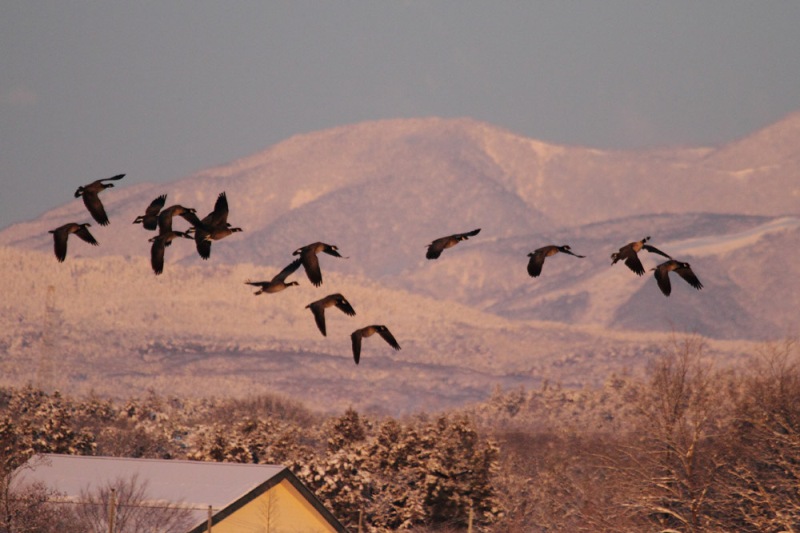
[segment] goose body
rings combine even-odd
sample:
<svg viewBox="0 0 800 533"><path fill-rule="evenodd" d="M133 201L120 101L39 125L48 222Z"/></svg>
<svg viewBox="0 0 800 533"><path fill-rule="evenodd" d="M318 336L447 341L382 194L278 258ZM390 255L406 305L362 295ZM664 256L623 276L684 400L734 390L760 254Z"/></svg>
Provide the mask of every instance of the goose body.
<svg viewBox="0 0 800 533"><path fill-rule="evenodd" d="M334 306L349 316L355 316L356 312L351 305L342 294L336 293L327 296L308 305L305 307L310 309L315 319L316 324L321 333L326 337L326 326L324 313L326 308Z"/></svg>
<svg viewBox="0 0 800 533"><path fill-rule="evenodd" d="M580 258L584 258L585 256L576 254L572 252L570 246L566 245L561 246L553 245L549 245L535 250L535 251L528 254L529 260L527 270L531 277L538 277L541 273L545 259L560 252Z"/></svg>
<svg viewBox="0 0 800 533"><path fill-rule="evenodd" d="M463 240L467 240L469 237L477 235L481 229L479 228L469 232L450 235L436 239L427 246L426 258L430 260L438 258L445 249L450 248L454 246Z"/></svg>
<svg viewBox="0 0 800 533"><path fill-rule="evenodd" d="M84 204L94 220L103 226L108 225L110 222L106 213L103 205L99 197L99 193L106 189L114 186L114 184L105 182L119 180L123 178L126 174L120 174L113 177L97 180L89 184L78 187L74 194L75 197L82 197Z"/></svg>
<svg viewBox="0 0 800 533"><path fill-rule="evenodd" d="M261 288L253 294L257 295L265 293L269 294L279 292L291 286L299 285L297 281L285 282L286 278L297 270L302 264L301 259L297 259L288 265L269 281L261 281L257 282L248 280L244 283Z"/></svg>
<svg viewBox="0 0 800 533"><path fill-rule="evenodd" d="M665 253L651 245L645 244L651 238L648 236L639 241L635 241L627 244L619 249L619 251L611 254L612 265L623 259L625 265L632 271L641 277L645 272L644 268L638 256L638 252L642 250L661 255L669 260L671 257Z"/></svg>
<svg viewBox="0 0 800 533"><path fill-rule="evenodd" d="M239 227L232 227L229 223L224 227L214 227L209 231L205 231L206 235L204 239L207 241L211 241L220 240L234 233L244 231Z"/></svg>
<svg viewBox="0 0 800 533"><path fill-rule="evenodd" d="M231 227L229 223L224 227L216 227L205 229L201 227L196 227L192 228L194 236L196 248L198 253L202 259L206 260L210 257L212 241L220 240L234 233L244 231L240 227Z"/></svg>
<svg viewBox="0 0 800 533"><path fill-rule="evenodd" d="M674 272L677 274L694 288L698 290L702 289L703 285L691 269L689 263L678 261L671 259L653 268L655 278L660 289L665 296L669 296L671 292L671 283L669 277L669 272Z"/></svg>
<svg viewBox="0 0 800 533"><path fill-rule="evenodd" d="M185 238L190 239L192 238L188 233L169 230L149 239L149 242L152 242L151 251L151 267L156 275L160 275L163 271L165 251L165 248L171 245L172 241L177 238Z"/></svg>
<svg viewBox="0 0 800 533"><path fill-rule="evenodd" d="M337 257L342 257L338 251L338 247L334 245L330 245L322 242L316 242L300 248L296 250L293 254L299 256L308 278L314 286L320 286L322 283L322 277L317 253L325 253Z"/></svg>
<svg viewBox="0 0 800 533"><path fill-rule="evenodd" d="M95 246L99 244L87 228L92 225L88 223L67 223L53 230L48 231L53 234L54 242L54 253L59 262L63 262L66 258L67 250L67 242L69 235L74 234L84 241Z"/></svg>
<svg viewBox="0 0 800 533"><path fill-rule="evenodd" d="M361 351L362 339L377 333L393 348L396 350L400 350L400 346L397 341L389 330L385 325L372 325L356 330L351 334L352 348L355 364L359 364Z"/></svg>

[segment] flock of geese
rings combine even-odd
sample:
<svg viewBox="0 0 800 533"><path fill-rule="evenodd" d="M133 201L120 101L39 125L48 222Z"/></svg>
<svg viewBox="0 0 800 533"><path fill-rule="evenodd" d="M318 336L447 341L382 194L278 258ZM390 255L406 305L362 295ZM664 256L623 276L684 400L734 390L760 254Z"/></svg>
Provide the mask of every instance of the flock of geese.
<svg viewBox="0 0 800 533"><path fill-rule="evenodd" d="M149 204L143 215L137 216L133 223L140 224L148 231L158 231L157 235L151 238L151 267L156 275L163 273L165 252L175 238L193 239L198 253L204 261L210 257L212 243L242 230L227 222L229 211L226 192L218 194L213 211L201 220L194 209L175 204L165 209L167 194L161 195ZM671 292L670 272L674 272L695 289L700 290L703 286L688 263L677 260L648 243L650 236L631 242L611 254L612 265L621 260L631 271L640 276L646 274L638 254L642 250L663 256L668 259L651 269L662 293L668 297ZM319 242L315 242L295 250L292 255L299 256L267 282L246 280L246 284L259 288L255 295L277 293L291 286L298 285L297 281L285 281L302 266L310 282L317 288L323 284L318 254L322 253L341 258L337 246ZM122 179L126 174L120 174L113 177L97 180L76 190L75 197L81 197L92 218L103 227L110 223L98 193L115 186L113 182ZM68 237L72 234L95 247L99 244L89 230L90 223L71 222L49 231L53 235L55 255L60 263L66 259ZM326 337L325 309L335 307L349 316L355 316L355 310L342 294L335 293L306 305L313 315L319 331ZM377 333L395 350L400 350L400 345L387 327L381 324L374 324L355 330L351 335L353 357L356 364L360 361L362 339ZM547 245L528 254L527 272L533 278L540 276L546 259L560 252L579 258L586 256L575 254L568 245ZM479 228L468 232L450 235L433 240L427 247L426 258L432 260L439 258L443 251L480 233ZM192 226L186 231L172 230L173 216L180 216Z"/></svg>

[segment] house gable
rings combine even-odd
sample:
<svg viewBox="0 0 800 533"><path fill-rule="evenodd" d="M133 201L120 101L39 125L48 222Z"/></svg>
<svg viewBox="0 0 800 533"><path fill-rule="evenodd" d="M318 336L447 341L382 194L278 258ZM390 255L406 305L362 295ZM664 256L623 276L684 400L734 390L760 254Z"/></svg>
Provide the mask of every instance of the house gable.
<svg viewBox="0 0 800 533"><path fill-rule="evenodd" d="M206 531L209 505L212 510L213 532L245 532L250 530L244 523L252 524L253 531L264 531L263 518L267 518L271 531L343 532L347 531L302 482L285 467L278 465L267 465L189 461L42 454L32 458L12 475L12 489L39 483L59 493L64 503L81 504L86 495L120 480L137 479L146 489L146 503L168 503L187 509L191 514L191 523L196 524L189 533L201 533ZM251 517L255 522L242 522Z"/></svg>
<svg viewBox="0 0 800 533"><path fill-rule="evenodd" d="M301 533L336 532L347 532L346 528L327 510L310 490L285 467L278 475L274 476L212 516L212 533L240 533L246 530L244 524L257 524L268 526L268 531ZM207 522L203 521L188 533L203 533L207 531Z"/></svg>

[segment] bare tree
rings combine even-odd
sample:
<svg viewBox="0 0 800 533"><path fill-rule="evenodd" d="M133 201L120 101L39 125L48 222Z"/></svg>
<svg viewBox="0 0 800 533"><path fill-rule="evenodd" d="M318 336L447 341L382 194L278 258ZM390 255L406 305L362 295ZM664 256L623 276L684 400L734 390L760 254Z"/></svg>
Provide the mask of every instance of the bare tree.
<svg viewBox="0 0 800 533"><path fill-rule="evenodd" d="M10 476L2 481L2 494L0 494L0 505L2 509L0 517L0 533L82 533L83 529L75 524L68 515L64 513L63 504L53 503L58 500L59 494L39 484L30 485L16 490L9 490Z"/></svg>
<svg viewBox="0 0 800 533"><path fill-rule="evenodd" d="M780 531L793 532L800 531L800 362L795 344L791 340L780 344L768 345L743 381L740 389L733 429L738 445L735 457L727 471L726 483L722 489L725 495L725 510L729 526L739 531Z"/></svg>
<svg viewBox="0 0 800 533"><path fill-rule="evenodd" d="M161 501L153 502L147 499L147 481L141 481L135 475L127 479L118 479L92 492L83 492L80 499L82 503L76 506L74 514L76 522L82 525L85 531L104 533L109 529L109 506L112 489L115 494L115 533L133 533L141 531L185 532L192 526L191 511L186 506Z"/></svg>
<svg viewBox="0 0 800 533"><path fill-rule="evenodd" d="M638 415L632 430L611 450L603 457L608 478L614 480L617 503L606 507L606 514L592 517L600 522L598 529L613 530L616 522L635 525L644 530L697 532L716 527L718 519L712 500L716 483L726 465L728 444L723 437L729 402L725 401L725 390L718 385L725 380L703 358L703 343L695 337L674 343L672 351L656 360L650 373L650 378L639 399Z"/></svg>

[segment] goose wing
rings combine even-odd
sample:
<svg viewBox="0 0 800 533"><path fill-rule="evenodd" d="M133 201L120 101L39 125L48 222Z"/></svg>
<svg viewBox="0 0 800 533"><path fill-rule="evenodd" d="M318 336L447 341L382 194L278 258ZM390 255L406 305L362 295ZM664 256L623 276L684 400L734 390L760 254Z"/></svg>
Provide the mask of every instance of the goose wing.
<svg viewBox="0 0 800 533"><path fill-rule="evenodd" d="M212 241L208 239L209 233L200 227L195 227L194 238L197 252L203 260L206 260L210 257Z"/></svg>
<svg viewBox="0 0 800 533"><path fill-rule="evenodd" d="M153 243L151 247L151 265L154 272L157 275L161 274L163 270L166 240L160 237L153 238Z"/></svg>
<svg viewBox="0 0 800 533"><path fill-rule="evenodd" d="M625 265L632 271L641 277L645 272L644 268L638 256L638 254L631 249L630 253L625 261Z"/></svg>
<svg viewBox="0 0 800 533"><path fill-rule="evenodd" d="M539 249L529 254L530 258L527 267L528 274L532 277L537 277L541 274L543 265L546 257L546 251L543 249Z"/></svg>
<svg viewBox="0 0 800 533"><path fill-rule="evenodd" d="M661 265L654 270L654 276L660 289L665 296L669 296L671 292L671 283L668 275L669 271Z"/></svg>
<svg viewBox="0 0 800 533"><path fill-rule="evenodd" d="M340 294L335 295L335 306L344 313L349 316L355 316L356 313L351 304Z"/></svg>
<svg viewBox="0 0 800 533"><path fill-rule="evenodd" d="M651 245L644 244L642 248L648 251L648 252L657 254L662 256L668 259L672 259L672 257L662 251Z"/></svg>
<svg viewBox="0 0 800 533"><path fill-rule="evenodd" d="M314 317L316 325L323 336L327 336L326 330L326 326L324 312L325 308L324 301L325 299L319 300L312 303L307 306L311 311Z"/></svg>
<svg viewBox="0 0 800 533"><path fill-rule="evenodd" d="M446 248L449 241L454 237L451 236L436 239L428 245L428 249L426 253L426 258L430 260L439 258L444 249Z"/></svg>
<svg viewBox="0 0 800 533"><path fill-rule="evenodd" d="M584 258L587 256L583 255L577 254L573 252L569 249L565 247L563 247L558 250L563 253L564 253L580 258Z"/></svg>
<svg viewBox="0 0 800 533"><path fill-rule="evenodd" d="M122 173L109 178L105 178L100 180L96 180L99 182L110 181L114 181L122 179L127 174Z"/></svg>
<svg viewBox="0 0 800 533"><path fill-rule="evenodd" d="M272 279L273 282L284 282L287 277L293 273L300 267L302 263L302 259L298 258L285 267L276 275Z"/></svg>
<svg viewBox="0 0 800 533"><path fill-rule="evenodd" d="M166 202L167 196L166 194L162 194L153 200L148 206L145 211L145 215L151 217L156 216L163 208Z"/></svg>
<svg viewBox="0 0 800 533"><path fill-rule="evenodd" d="M315 253L311 252L304 252L301 256L301 260L306 272L308 278L314 286L319 287L322 283L322 275L320 269L319 261Z"/></svg>
<svg viewBox="0 0 800 533"><path fill-rule="evenodd" d="M210 219L209 224L213 226L226 226L229 211L226 193L224 191L218 195L213 212L209 215Z"/></svg>
<svg viewBox="0 0 800 533"><path fill-rule="evenodd" d="M193 227L198 228L206 227L205 226L198 217L195 212L186 210L181 213L180 212L180 216L189 222Z"/></svg>
<svg viewBox="0 0 800 533"><path fill-rule="evenodd" d="M378 329L379 335L393 348L396 350L400 350L400 346L395 338L392 334L387 327L384 326Z"/></svg>
<svg viewBox="0 0 800 533"><path fill-rule="evenodd" d="M158 215L165 204L167 198L167 194L163 194L153 200L148 206L145 211L145 215L136 218L141 222L146 230L153 231L157 229L158 221Z"/></svg>
<svg viewBox="0 0 800 533"><path fill-rule="evenodd" d="M75 230L75 234L81 239L86 242L97 247L98 243L89 231L87 227L82 225L82 226Z"/></svg>
<svg viewBox="0 0 800 533"><path fill-rule="evenodd" d="M693 272L689 266L684 267L680 267L675 270L676 273L694 288L698 290L702 289L703 285L697 277Z"/></svg>
<svg viewBox="0 0 800 533"><path fill-rule="evenodd" d="M363 329L358 329L351 334L352 348L353 355L355 364L358 365L360 360L361 346L362 343Z"/></svg>
<svg viewBox="0 0 800 533"><path fill-rule="evenodd" d="M464 233L454 235L454 237L460 238L458 239L460 240L465 240L469 237L471 237L477 235L481 230L482 229L478 228L477 229Z"/></svg>
<svg viewBox="0 0 800 533"><path fill-rule="evenodd" d="M94 220L103 226L108 225L110 222L97 192L83 190L85 191L82 195L83 201L87 209L92 216Z"/></svg>
<svg viewBox="0 0 800 533"><path fill-rule="evenodd" d="M67 252L67 241L69 234L65 226L49 231L53 234L54 242L54 252L59 262L63 262L65 260Z"/></svg>

